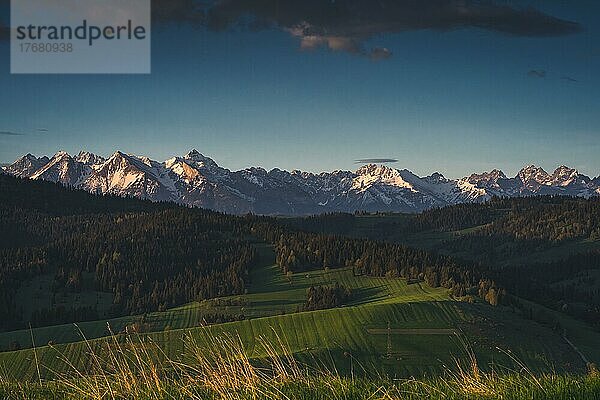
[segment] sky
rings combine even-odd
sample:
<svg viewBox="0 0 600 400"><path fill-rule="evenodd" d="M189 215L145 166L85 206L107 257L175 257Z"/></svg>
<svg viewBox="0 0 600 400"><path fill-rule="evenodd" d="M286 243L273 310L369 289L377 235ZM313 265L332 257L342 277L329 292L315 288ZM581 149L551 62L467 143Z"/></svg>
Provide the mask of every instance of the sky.
<svg viewBox="0 0 600 400"><path fill-rule="evenodd" d="M72 154L84 150L107 156L118 150L162 160L196 149L232 171L252 166L316 172L358 168L358 161L388 161L390 166L409 169L422 176L438 171L452 179L497 168L512 176L525 165L535 164L551 171L563 163L593 177L600 175L600 1L385 0L222 0L210 4L188 0L153 0L152 73L148 75L10 75L9 41L6 34L9 12L7 0L0 0L0 162L8 163L27 153L50 156L62 149Z"/></svg>

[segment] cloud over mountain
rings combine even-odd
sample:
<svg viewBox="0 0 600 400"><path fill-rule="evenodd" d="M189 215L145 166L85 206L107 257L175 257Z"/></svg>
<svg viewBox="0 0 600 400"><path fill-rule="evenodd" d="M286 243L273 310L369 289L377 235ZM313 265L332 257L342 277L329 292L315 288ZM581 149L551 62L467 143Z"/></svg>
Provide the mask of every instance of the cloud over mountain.
<svg viewBox="0 0 600 400"><path fill-rule="evenodd" d="M366 158L364 159L359 159L355 160L356 165L357 164L376 164L391 163L395 163L399 161L399 160L391 158Z"/></svg>

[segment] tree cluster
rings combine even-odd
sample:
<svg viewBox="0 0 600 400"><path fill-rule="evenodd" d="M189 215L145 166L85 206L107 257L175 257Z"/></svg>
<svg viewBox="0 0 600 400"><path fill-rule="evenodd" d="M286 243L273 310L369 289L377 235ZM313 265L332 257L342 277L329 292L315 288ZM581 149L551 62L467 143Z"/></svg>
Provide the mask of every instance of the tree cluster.
<svg viewBox="0 0 600 400"><path fill-rule="evenodd" d="M312 286L307 289L307 297L303 310L310 311L334 308L339 307L348 302L351 297L351 290L344 286L337 283L331 285Z"/></svg>

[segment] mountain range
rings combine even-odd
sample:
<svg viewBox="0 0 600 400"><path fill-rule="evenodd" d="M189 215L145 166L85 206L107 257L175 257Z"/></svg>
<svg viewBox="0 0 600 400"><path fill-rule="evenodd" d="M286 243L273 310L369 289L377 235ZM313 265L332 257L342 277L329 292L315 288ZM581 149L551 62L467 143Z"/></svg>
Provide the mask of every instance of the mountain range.
<svg viewBox="0 0 600 400"><path fill-rule="evenodd" d="M565 166L558 167L552 174L534 165L523 168L515 177L509 178L500 170L471 175L461 179L448 179L438 173L422 178L406 169L396 169L381 165L364 165L354 172L341 170L316 174L294 170L290 172L278 169L267 170L257 167L234 171L221 167L212 159L193 150L182 157L174 157L164 162L158 162L145 157L117 152L107 159L88 152L71 155L62 151L51 157L38 157L28 154L3 168L3 172L19 177L49 181L95 193L134 197L156 201L169 201L234 214L252 213L270 215L303 215L336 212L370 211L419 212L431 208L469 202L482 202L494 196L568 195L588 198L600 195L600 177L593 179Z"/></svg>

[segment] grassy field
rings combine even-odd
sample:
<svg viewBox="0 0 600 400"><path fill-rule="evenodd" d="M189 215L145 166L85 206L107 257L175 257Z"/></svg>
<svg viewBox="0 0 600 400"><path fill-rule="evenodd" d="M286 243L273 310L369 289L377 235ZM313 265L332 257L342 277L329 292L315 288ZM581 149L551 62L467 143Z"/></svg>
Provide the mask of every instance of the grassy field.
<svg viewBox="0 0 600 400"><path fill-rule="evenodd" d="M108 399L137 400L214 400L218 399L239 400L256 400L260 399L275 400L301 399L308 400L418 400L422 399L441 400L482 400L501 399L524 400L596 400L600 394L600 379L592 376L550 376L533 379L527 377L514 375L493 379L484 378L473 380L449 379L413 380L399 381L354 379L331 377L313 377L300 380L268 381L264 384L258 383L249 388L208 388L196 381L192 383L166 380L146 385L121 385L117 383L112 384L118 391L99 393L97 389L87 387L79 388L67 383L34 384L20 385L0 383L0 397L7 400L99 400Z"/></svg>
<svg viewBox="0 0 600 400"><path fill-rule="evenodd" d="M37 345L44 345L51 341L56 344L80 341L83 334L86 338L91 339L108 335L107 324L117 333L123 331L126 326L143 320L147 331L166 331L202 326L205 315L219 313L235 316L243 315L248 319L295 313L303 306L306 300L306 290L309 286L327 284L338 282L352 289L353 293L353 301L348 305L373 304L391 302L398 303L449 300L446 290L427 288L418 284L408 286L404 280L362 277L353 277L351 269L337 269L284 276L275 264L274 255L271 249L265 246L259 246L262 263L251 272L248 294L193 303L162 312L139 316L126 317L107 320L79 323L77 327L72 324L26 330L0 334L0 348L7 348L11 342L18 341L23 348L30 347L32 332Z"/></svg>
<svg viewBox="0 0 600 400"><path fill-rule="evenodd" d="M26 346L33 338L38 348L0 354L0 375L10 379L35 379L39 375L49 378L70 369L65 360L84 371L90 368L89 350L103 354L111 349L103 337L108 334L107 321L117 334L126 326L143 320L148 333L142 336L159 347L164 357L179 359L188 353L189 338L194 338L195 345L210 347L205 338L225 334L239 336L250 358L259 359L265 356L260 347L261 340L273 341L280 337L296 358L310 364L326 364L343 374L384 373L394 377L437 375L458 358L464 358L466 349L472 348L483 368L514 368L516 358L527 364L533 371L583 371L585 366L581 358L564 340L561 335L537 323L524 319L507 309L456 301L448 296L447 290L430 288L422 284L408 284L401 279L354 276L351 269L324 270L284 276L274 264L272 249L262 245L260 249L263 263L252 271L248 294L191 304L164 312L112 320L44 328L1 334L0 339L4 344L17 339ZM305 302L306 290L310 285L334 283L338 282L352 289L353 295L350 303L341 308L309 312L297 312ZM566 319L572 339L590 360L600 360L599 350L593 343L600 343L600 335L581 324ZM246 320L202 327L203 316L215 312L246 316ZM55 342L52 346L44 346L49 341ZM88 342L81 342L83 334Z"/></svg>
<svg viewBox="0 0 600 400"><path fill-rule="evenodd" d="M157 344L137 335L129 335L125 338L109 338L110 350L102 353L92 347L86 356L92 365L90 375L78 375L78 371L71 370L51 381L39 381L31 382L0 379L0 397L9 400L53 399L60 400L149 399L214 400L303 399L307 400L328 399L378 399L383 400L440 399L526 399L579 400L596 399L600 393L600 376L597 370L591 368L587 374L576 375L536 374L521 363L518 371L482 371L474 355L470 353L466 359L457 361L452 369L446 368L442 373L430 378L391 379L383 376L358 377L353 374L345 376L323 364L310 366L294 357L287 343L280 338L260 341L258 345L264 356L259 360L253 359L243 341L232 335L204 336L211 346L206 347L194 338L188 337L184 362L170 359Z"/></svg>

